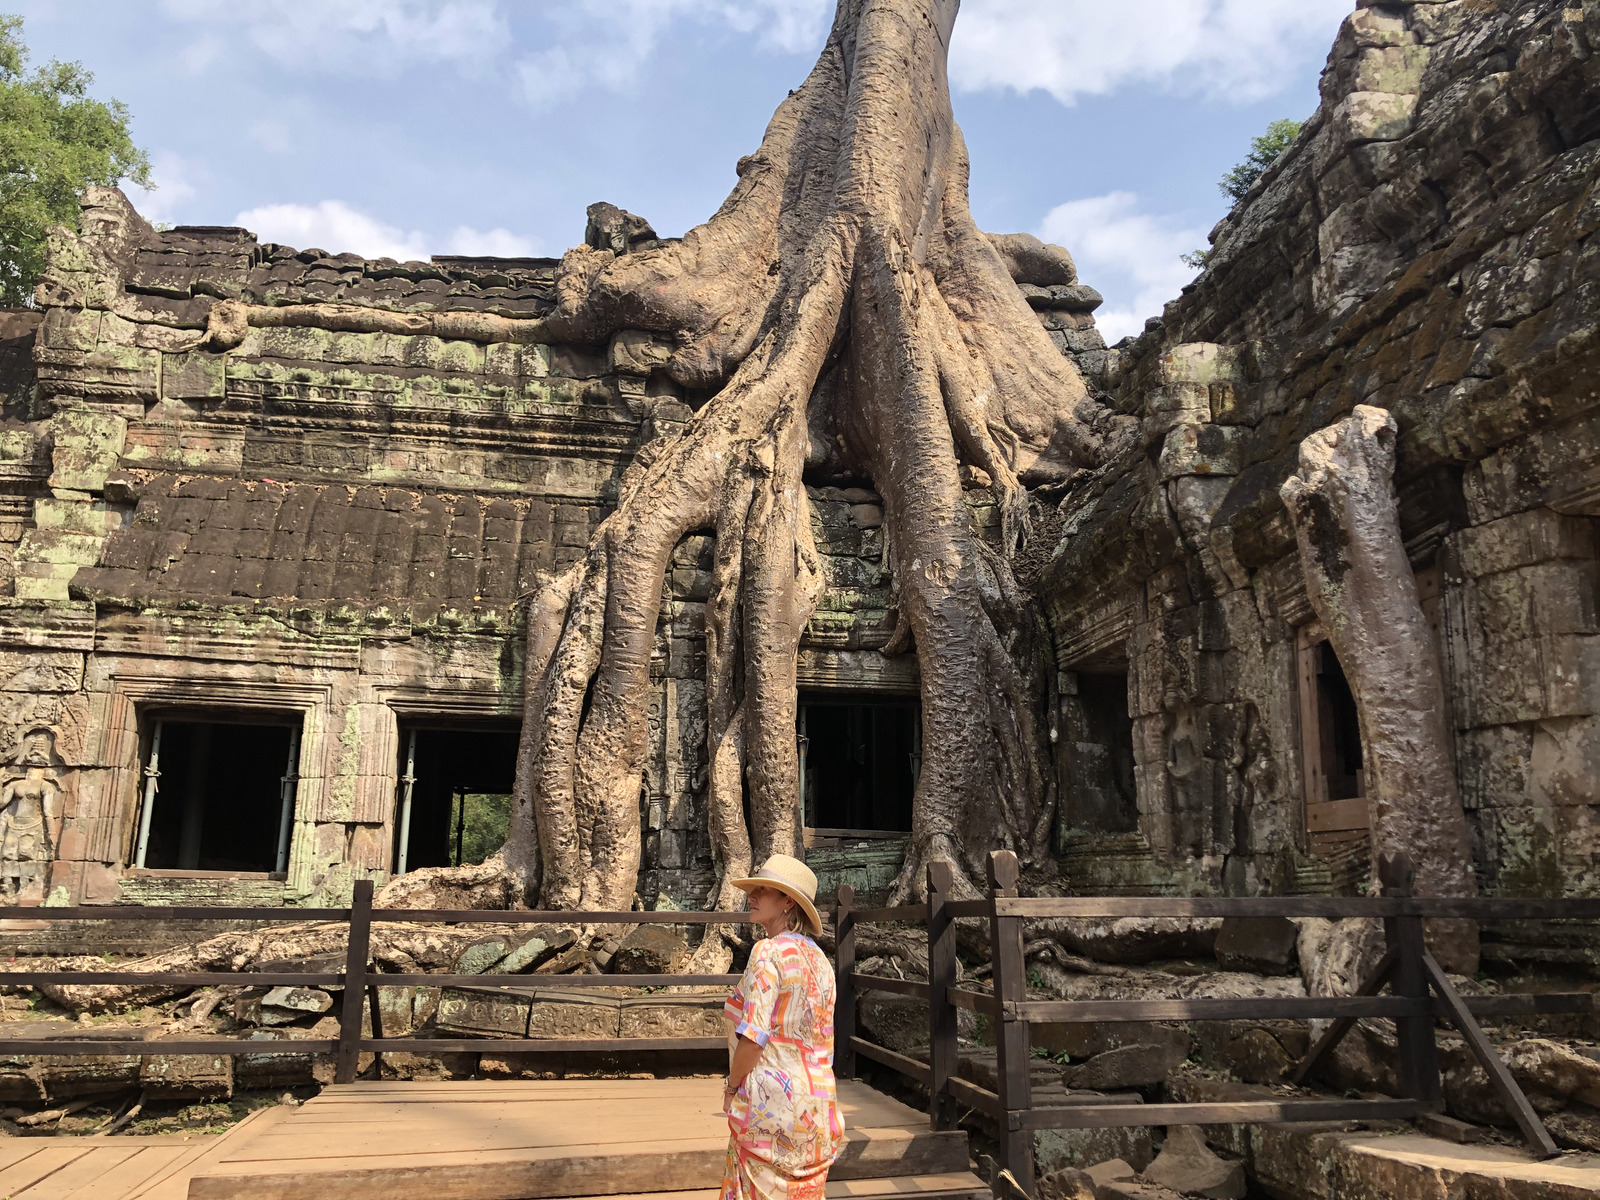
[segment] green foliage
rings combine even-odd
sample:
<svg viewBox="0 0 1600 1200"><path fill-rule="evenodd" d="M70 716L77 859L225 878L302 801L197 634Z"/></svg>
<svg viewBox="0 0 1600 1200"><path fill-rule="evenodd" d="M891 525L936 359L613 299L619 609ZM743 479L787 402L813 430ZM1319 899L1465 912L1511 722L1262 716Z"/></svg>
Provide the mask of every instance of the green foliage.
<svg viewBox="0 0 1600 1200"><path fill-rule="evenodd" d="M468 794L456 804L452 814L451 837L451 855L453 863L480 864L505 843L509 824L511 797L507 794ZM455 846L458 832L460 836L461 854L459 860L455 859Z"/></svg>
<svg viewBox="0 0 1600 1200"><path fill-rule="evenodd" d="M1270 123L1263 134L1252 139L1250 152L1243 161L1237 164L1226 173L1219 182L1219 189L1236 203L1243 198L1250 188L1300 132L1303 122L1280 118Z"/></svg>
<svg viewBox="0 0 1600 1200"><path fill-rule="evenodd" d="M1242 199L1256 181L1301 131L1304 122L1280 119L1270 123L1263 134L1252 139L1250 152L1245 159L1229 170L1219 182L1219 189L1236 203ZM1206 269L1211 253L1210 249L1200 248L1181 255L1180 259L1186 265L1197 270Z"/></svg>
<svg viewBox="0 0 1600 1200"><path fill-rule="evenodd" d="M56 223L76 228L80 193L89 185L112 186L125 179L144 187L152 187L147 156L130 140L128 110L118 101L101 102L87 96L93 76L78 63L54 62L25 74L28 52L21 39L22 17L0 15L0 306L26 305L44 264L46 228Z"/></svg>

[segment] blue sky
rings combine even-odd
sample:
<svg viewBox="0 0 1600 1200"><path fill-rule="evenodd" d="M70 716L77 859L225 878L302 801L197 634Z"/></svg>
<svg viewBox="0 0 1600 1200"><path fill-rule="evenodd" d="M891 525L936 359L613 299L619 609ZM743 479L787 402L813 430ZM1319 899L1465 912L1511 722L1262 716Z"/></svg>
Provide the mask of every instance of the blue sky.
<svg viewBox="0 0 1600 1200"><path fill-rule="evenodd" d="M663 235L676 235L712 214L734 182L734 162L754 148L777 101L809 71L832 14L833 0L0 0L0 10L21 12L35 59L79 59L96 75L95 93L130 105L136 141L151 153L159 189L134 198L146 216L176 224L246 224L268 241L407 258L436 253L557 254L582 238L585 205L605 199L646 216ZM1110 341L1138 329L1192 274L1177 257L1197 245L1226 208L1215 182L1271 119L1309 116L1327 49L1353 0L965 0L952 48L953 101L973 158L971 201L980 226L996 232L1027 230L1069 246L1085 279L1107 295L1100 322Z"/></svg>

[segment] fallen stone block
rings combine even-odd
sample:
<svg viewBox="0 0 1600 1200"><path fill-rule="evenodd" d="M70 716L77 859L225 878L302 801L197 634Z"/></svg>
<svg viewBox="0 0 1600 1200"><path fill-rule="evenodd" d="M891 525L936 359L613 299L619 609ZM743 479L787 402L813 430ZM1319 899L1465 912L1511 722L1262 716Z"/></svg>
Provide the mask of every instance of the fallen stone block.
<svg viewBox="0 0 1600 1200"><path fill-rule="evenodd" d="M240 1054L234 1058L234 1087L239 1090L251 1090L305 1086L315 1082L316 1055L291 1053ZM300 1040L287 1031L273 1030L257 1030L250 1034L251 1040L267 1042Z"/></svg>
<svg viewBox="0 0 1600 1200"><path fill-rule="evenodd" d="M504 935L495 935L478 939L460 950L452 964L451 971L456 974L483 974L501 961L512 947L510 939Z"/></svg>
<svg viewBox="0 0 1600 1200"><path fill-rule="evenodd" d="M329 1011L333 1005L332 997L322 989L299 987L276 987L269 990L261 999L262 1009L274 1008L293 1013L296 1017L308 1014L319 1015Z"/></svg>
<svg viewBox="0 0 1600 1200"><path fill-rule="evenodd" d="M142 1057L139 1073L139 1083L149 1099L214 1099L231 1097L234 1086L234 1061L231 1054L153 1054Z"/></svg>
<svg viewBox="0 0 1600 1200"><path fill-rule="evenodd" d="M1201 1131L1195 1126L1174 1126L1169 1129L1160 1154L1142 1173L1145 1180L1184 1195L1214 1200L1241 1200L1247 1194L1243 1163L1219 1158L1210 1150Z"/></svg>
<svg viewBox="0 0 1600 1200"><path fill-rule="evenodd" d="M861 996L858 1002L857 1023L863 1037L898 1053L908 1054L927 1045L929 1036L929 1015L927 1002L912 997L880 992L870 992Z"/></svg>
<svg viewBox="0 0 1600 1200"><path fill-rule="evenodd" d="M669 974L675 972L688 957L688 948L684 936L670 925L640 925L623 938L612 960L612 971L622 974Z"/></svg>
<svg viewBox="0 0 1600 1200"><path fill-rule="evenodd" d="M1035 1191L1038 1200L1097 1200L1093 1178L1085 1172L1074 1168L1063 1168L1037 1178Z"/></svg>
<svg viewBox="0 0 1600 1200"><path fill-rule="evenodd" d="M1177 1200L1178 1194L1167 1189L1143 1180L1128 1162L1120 1159L1115 1159L1089 1167L1086 1172L1093 1184L1096 1200Z"/></svg>
<svg viewBox="0 0 1600 1200"><path fill-rule="evenodd" d="M1595 1153L1600 1151L1600 1110L1584 1105L1576 1104L1560 1112L1554 1113L1544 1118L1544 1124L1554 1140L1560 1145ZM1481 1135L1483 1131L1474 1126L1465 1126ZM1433 1132L1423 1127L1420 1121L1418 1126L1424 1128L1426 1132ZM1481 1136L1472 1140L1483 1140Z"/></svg>
<svg viewBox="0 0 1600 1200"><path fill-rule="evenodd" d="M1186 1060L1187 1049L1169 1041L1165 1044L1155 1043L1123 1046L1097 1054L1084 1063L1069 1069L1065 1077L1072 1088L1117 1089L1151 1086L1162 1082Z"/></svg>
<svg viewBox="0 0 1600 1200"><path fill-rule="evenodd" d="M1034 1134L1034 1156L1038 1173L1045 1174L1065 1168L1090 1169L1096 1164L1119 1158L1140 1168L1154 1159L1155 1152L1151 1132L1147 1127L1123 1127L1125 1128L1037 1130Z"/></svg>
<svg viewBox="0 0 1600 1200"><path fill-rule="evenodd" d="M1180 1061L1187 1057L1192 1042L1187 1025L1143 1022L1075 1023L1030 1023L1031 1045L1054 1056L1065 1054L1073 1060L1083 1060L1122 1047L1138 1045L1159 1045L1178 1055Z"/></svg>
<svg viewBox="0 0 1600 1200"><path fill-rule="evenodd" d="M596 995L587 990L571 989L564 991L548 988L541 988L535 993L526 1035L533 1038L568 1039L602 1039L620 1037L621 1004L618 997Z"/></svg>
<svg viewBox="0 0 1600 1200"><path fill-rule="evenodd" d="M618 1016L618 1036L625 1038L722 1037L726 1035L726 1025L722 1015L723 1001L720 997L676 996L631 997L620 1000Z"/></svg>
<svg viewBox="0 0 1600 1200"><path fill-rule="evenodd" d="M1306 1026L1288 1022L1255 1023L1239 1022L1206 1022L1197 1024L1197 1062L1236 1077L1247 1083L1275 1084L1285 1081L1309 1047Z"/></svg>
<svg viewBox="0 0 1600 1200"><path fill-rule="evenodd" d="M549 926L533 926L525 935L506 955L498 964L498 971L505 973L520 973L534 969L557 954L570 948L576 939L572 929Z"/></svg>
<svg viewBox="0 0 1600 1200"><path fill-rule="evenodd" d="M1066 918L1039 922L1040 934L1053 937L1069 952L1101 962L1124 964L1148 963L1160 959L1199 959L1213 957L1220 919L1158 918L1125 917L1112 919Z"/></svg>
<svg viewBox="0 0 1600 1200"><path fill-rule="evenodd" d="M498 1037L527 1037L532 1001L529 995L484 988L442 988L434 1024L440 1032Z"/></svg>
<svg viewBox="0 0 1600 1200"><path fill-rule="evenodd" d="M1299 929L1293 921L1279 917L1232 917L1223 919L1215 943L1215 957L1223 969L1267 975L1290 974L1294 967Z"/></svg>

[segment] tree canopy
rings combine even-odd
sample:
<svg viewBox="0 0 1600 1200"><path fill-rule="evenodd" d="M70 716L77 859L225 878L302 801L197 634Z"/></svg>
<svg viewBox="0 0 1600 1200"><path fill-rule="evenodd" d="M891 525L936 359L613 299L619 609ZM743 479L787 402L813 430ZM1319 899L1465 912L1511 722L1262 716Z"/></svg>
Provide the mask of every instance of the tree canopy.
<svg viewBox="0 0 1600 1200"><path fill-rule="evenodd" d="M117 100L99 101L87 95L94 76L79 63L54 61L27 73L28 50L21 39L23 21L19 16L0 15L0 307L26 306L44 262L46 229L55 223L77 228L78 197L88 185L114 186L124 179L151 188L149 159L130 139L128 109Z"/></svg>
<svg viewBox="0 0 1600 1200"><path fill-rule="evenodd" d="M1286 118L1272 121L1262 134L1252 139L1250 151L1246 158L1226 172L1219 182L1219 189L1236 203L1242 199L1256 181L1301 131L1303 123Z"/></svg>

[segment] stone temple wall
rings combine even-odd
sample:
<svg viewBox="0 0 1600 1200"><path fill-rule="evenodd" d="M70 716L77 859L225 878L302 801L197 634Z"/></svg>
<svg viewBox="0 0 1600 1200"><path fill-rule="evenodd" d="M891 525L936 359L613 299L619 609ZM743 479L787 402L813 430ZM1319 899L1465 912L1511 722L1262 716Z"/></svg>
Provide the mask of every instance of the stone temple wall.
<svg viewBox="0 0 1600 1200"><path fill-rule="evenodd" d="M1018 570L1047 615L1057 644L1059 711L1050 713L1061 798L1055 852L1072 891L1320 892L1360 887L1368 872L1364 783L1338 667L1314 619L1280 490L1303 438L1366 403L1398 418L1400 522L1444 670L1456 764L1482 887L1498 893L1594 892L1600 839L1600 347L1594 325L1600 284L1600 0L1420 0L1362 4L1343 25L1322 80L1322 107L1216 231L1206 271L1139 337L1108 349L1093 325L1098 295L1082 284L1020 287L1054 340L1101 396L1141 421L1140 445L1062 492L1040 493ZM522 597L583 550L640 445L681 426L701 401L659 371L667 348L632 330L599 347L525 346L288 328L255 329L227 355L196 347L217 300L534 316L549 309L556 263L546 260L374 261L265 244L243 229L148 227L115 190L88 194L79 235L58 234L39 310L0 316L0 793L26 794L47 816L43 860L0 870L0 890L22 900L322 903L394 870L403 729L412 722L515 724L521 713ZM289 714L301 732L288 862L283 873L137 870L132 865L153 713L224 710ZM644 904L699 905L713 877L704 821L703 617L711 542L691 536L675 552L653 655L652 751L641 799ZM883 656L892 602L870 481L811 480L812 519L829 586L802 644L797 675L807 694L915 695L915 658ZM872 889L894 874L894 849L818 845L823 877ZM1487 948L1590 962L1593 935L1555 929L1490 930ZM975 525L992 531L995 510L976 474L967 491Z"/></svg>
<svg viewBox="0 0 1600 1200"><path fill-rule="evenodd" d="M1073 816L1073 799L1105 775L1103 745L1092 740L1066 752L1061 846L1074 887L1297 891L1352 887L1367 877L1359 804L1322 808L1336 751L1324 734L1327 664L1279 491L1303 438L1364 404L1388 408L1400 425L1397 485L1403 534L1444 669L1456 764L1482 888L1496 894L1593 894L1600 885L1600 332L1600 4L1534 0L1363 3L1343 25L1322 79L1322 107L1213 235L1207 270L1136 339L1119 347L1117 405L1142 421L1141 450L1063 500L1064 535L1040 589L1056 634L1065 694L1098 671L1127 675L1137 810L1124 828ZM1596 947L1566 930L1491 932L1543 947L1523 952L1592 962ZM1083 729L1082 698L1066 694L1063 727Z"/></svg>
<svg viewBox="0 0 1600 1200"><path fill-rule="evenodd" d="M151 229L116 190L91 189L78 235L57 232L41 311L8 314L0 328L0 781L43 792L47 848L0 882L13 901L292 903L336 902L359 876L386 880L394 866L407 723L516 724L522 712L523 597L583 552L640 445L680 428L697 403L657 370L667 355L646 333L624 332L602 347L491 344L294 327L257 329L226 355L196 347L212 305L222 298L282 306L330 304L532 317L550 309L555 261L452 259L406 264L269 245L236 228ZM289 718L301 732L288 860L284 872L139 869L132 866L155 717L172 711L200 721L222 712ZM662 601L649 722L655 744L641 804L647 849L639 888L644 901L699 906L714 879L706 829L703 617L714 543L693 535L678 548ZM878 654L893 629L876 494L860 487L812 487L813 527L829 587L804 642L798 676L810 691L915 695L915 659ZM1086 288L1058 297L1041 288L1036 302L1053 328L1073 323L1077 351L1105 353L1087 311L1099 299ZM894 874L881 846L827 851L835 874L878 886ZM968 495L978 528L997 526L989 491L975 484Z"/></svg>

